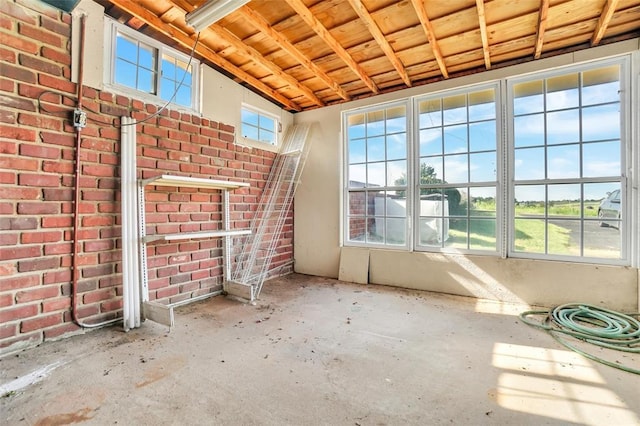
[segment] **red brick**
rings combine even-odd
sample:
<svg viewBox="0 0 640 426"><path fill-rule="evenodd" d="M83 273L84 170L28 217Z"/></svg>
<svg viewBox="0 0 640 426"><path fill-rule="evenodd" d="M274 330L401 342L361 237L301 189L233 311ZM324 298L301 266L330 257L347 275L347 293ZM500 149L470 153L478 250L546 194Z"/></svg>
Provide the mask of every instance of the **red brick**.
<svg viewBox="0 0 640 426"><path fill-rule="evenodd" d="M109 289L95 291L87 293L83 295L83 304L89 304L97 302L111 299L114 295L113 293L113 289L109 288Z"/></svg>
<svg viewBox="0 0 640 426"><path fill-rule="evenodd" d="M4 325L0 326L0 339L6 339L17 335L18 330L17 329L17 324L6 324L8 325Z"/></svg>
<svg viewBox="0 0 640 426"><path fill-rule="evenodd" d="M37 215L52 214L56 214L60 213L60 205L57 203L33 202L19 202L18 205L18 214L30 214Z"/></svg>
<svg viewBox="0 0 640 426"><path fill-rule="evenodd" d="M20 157L0 156L0 168L19 170L34 171L38 170L39 164L38 160L28 158Z"/></svg>
<svg viewBox="0 0 640 426"><path fill-rule="evenodd" d="M57 133L45 132L40 132L40 138L43 143L71 147L75 145L76 136L72 134ZM49 129L56 130L60 130L60 126L56 127L50 126Z"/></svg>
<svg viewBox="0 0 640 426"><path fill-rule="evenodd" d="M71 271L67 269L68 270L62 270L49 272L45 272L43 276L43 281L45 285L57 283L62 283L69 282L72 277Z"/></svg>
<svg viewBox="0 0 640 426"><path fill-rule="evenodd" d="M70 37L71 31L70 25L62 23L54 19L50 19L44 16L41 16L40 23L41 27L66 37Z"/></svg>
<svg viewBox="0 0 640 426"><path fill-rule="evenodd" d="M110 311L114 311L122 309L123 305L123 303L122 299L117 299L119 300L112 300L104 302L100 304L101 311L106 312Z"/></svg>
<svg viewBox="0 0 640 426"><path fill-rule="evenodd" d="M99 215L95 216L88 216L82 218L82 226L88 227L101 226L112 226L114 222L114 218L112 216Z"/></svg>
<svg viewBox="0 0 640 426"><path fill-rule="evenodd" d="M52 255L67 254L71 253L72 249L72 243L60 243L58 244L48 244L44 246L44 255ZM54 266L60 266L59 262Z"/></svg>
<svg viewBox="0 0 640 426"><path fill-rule="evenodd" d="M62 240L63 235L61 231L44 231L42 232L23 232L20 236L20 240L22 244L39 244L47 242L58 242Z"/></svg>
<svg viewBox="0 0 640 426"><path fill-rule="evenodd" d="M43 46L40 52L43 57L54 61L57 63L66 65L71 66L71 56L68 52L55 49L48 46Z"/></svg>
<svg viewBox="0 0 640 426"><path fill-rule="evenodd" d="M56 268L60 266L60 259L56 257L38 258L33 259L29 260L22 260L18 262L18 272L27 272L38 271Z"/></svg>
<svg viewBox="0 0 640 426"><path fill-rule="evenodd" d="M62 47L62 37L45 30L29 25L19 23L18 29L18 33L24 36L29 39L37 40L49 45L56 47Z"/></svg>
<svg viewBox="0 0 640 426"><path fill-rule="evenodd" d="M42 305L42 312L50 312L64 310L68 310L71 305L71 301L69 297L62 297L54 299L43 300Z"/></svg>
<svg viewBox="0 0 640 426"><path fill-rule="evenodd" d="M123 107L114 105L105 104L101 104L100 107L100 111L102 114L106 114L115 116L119 117L123 116L127 116L129 115L129 111L127 107Z"/></svg>
<svg viewBox="0 0 640 426"><path fill-rule="evenodd" d="M3 46L11 47L31 54L37 54L38 50L38 45L31 40L13 35L9 35L3 32ZM0 2L1 3L5 2Z"/></svg>
<svg viewBox="0 0 640 426"><path fill-rule="evenodd" d="M59 161L43 161L42 166L42 171L47 173L70 174L74 174L74 163L67 161L63 162Z"/></svg>
<svg viewBox="0 0 640 426"><path fill-rule="evenodd" d="M76 84L69 81L65 79L61 78L54 77L46 74L40 74L38 77L38 81L40 85L55 89L69 93L76 93Z"/></svg>
<svg viewBox="0 0 640 426"><path fill-rule="evenodd" d="M42 228L51 228L70 227L72 224L72 217L42 217Z"/></svg>
<svg viewBox="0 0 640 426"><path fill-rule="evenodd" d="M36 318L22 321L20 329L21 333L24 333L49 327L62 323L63 321L62 315L60 313L57 313L46 316L41 315Z"/></svg>
<svg viewBox="0 0 640 426"><path fill-rule="evenodd" d="M35 174L21 173L18 180L19 185L25 186L48 187L56 187L60 185L60 177L56 175Z"/></svg>
<svg viewBox="0 0 640 426"><path fill-rule="evenodd" d="M0 260L20 259L29 258L40 256L41 252L40 247L36 246L30 246L26 247L18 247L4 248L0 248Z"/></svg>
<svg viewBox="0 0 640 426"><path fill-rule="evenodd" d="M59 296L60 291L59 286L49 286L47 287L42 287L34 289L19 291L16 294L15 299L17 303L24 303L41 300L53 298Z"/></svg>
<svg viewBox="0 0 640 426"><path fill-rule="evenodd" d="M4 233L0 234L0 246L13 246L17 244L18 240L18 234L12 233L14 234L7 234Z"/></svg>
<svg viewBox="0 0 640 426"><path fill-rule="evenodd" d="M83 174L89 176L93 176L110 177L114 176L115 172L114 167L107 165L100 165L93 164L89 165L83 165Z"/></svg>
<svg viewBox="0 0 640 426"><path fill-rule="evenodd" d="M87 267L82 269L82 278L91 278L99 276L111 275L113 272L113 265L108 264L106 265L102 265L91 267Z"/></svg>
<svg viewBox="0 0 640 426"><path fill-rule="evenodd" d="M18 307L11 309L5 309L0 312L0 323L6 323L12 321L20 320L26 318L32 317L38 314L38 307L35 303L31 305L26 305Z"/></svg>
<svg viewBox="0 0 640 426"><path fill-rule="evenodd" d="M14 297L10 294L4 294L0 295L0 307L4 307L11 306L14 304Z"/></svg>
<svg viewBox="0 0 640 426"><path fill-rule="evenodd" d="M53 75L58 76L62 75L61 67L54 63L47 61L41 59L33 56L24 54L20 54L18 58L20 65L27 68ZM30 83L34 83L36 81L29 81Z"/></svg>
<svg viewBox="0 0 640 426"><path fill-rule="evenodd" d="M18 123L28 126L32 127L36 127L40 129L60 130L62 123L61 119L55 118L47 117L40 115L36 115L21 113L18 117Z"/></svg>
<svg viewBox="0 0 640 426"><path fill-rule="evenodd" d="M57 148L43 146L39 145L31 144L21 144L19 149L21 155L29 157L43 158L56 159L60 158L60 154L61 150Z"/></svg>
<svg viewBox="0 0 640 426"><path fill-rule="evenodd" d="M30 99L21 97L15 97L7 95L2 97L4 107L8 108L12 108L29 111L36 112L36 105L34 101Z"/></svg>
<svg viewBox="0 0 640 426"><path fill-rule="evenodd" d="M32 287L40 284L40 275L20 275L18 276L14 276L7 278L3 278L3 290L12 290Z"/></svg>
<svg viewBox="0 0 640 426"><path fill-rule="evenodd" d="M35 130L5 125L0 125L0 137L10 139L26 141L35 142L36 132Z"/></svg>
<svg viewBox="0 0 640 426"><path fill-rule="evenodd" d="M83 245L84 245L84 252L99 252L113 249L114 245L112 240L98 240L96 241L85 241Z"/></svg>
<svg viewBox="0 0 640 426"><path fill-rule="evenodd" d="M57 338L65 334L75 332L81 328L74 323L69 321L64 323L59 326L54 327L44 330L44 335L45 339L52 339Z"/></svg>

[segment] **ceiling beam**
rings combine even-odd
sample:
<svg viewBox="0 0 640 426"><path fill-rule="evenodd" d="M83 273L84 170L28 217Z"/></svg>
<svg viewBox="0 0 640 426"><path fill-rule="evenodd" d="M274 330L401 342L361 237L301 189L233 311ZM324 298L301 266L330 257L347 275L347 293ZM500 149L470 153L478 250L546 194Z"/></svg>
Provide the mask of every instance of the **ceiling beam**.
<svg viewBox="0 0 640 426"><path fill-rule="evenodd" d="M285 72L279 67L271 61L267 60L254 48L245 44L233 34L219 24L215 23L202 30L201 35L201 40L203 36L213 35L223 40L234 48L237 53L247 57L253 61L258 65L267 69L277 77L285 81L288 85L297 90L318 106L323 106L326 104L316 96L311 89L301 83L289 74Z"/></svg>
<svg viewBox="0 0 640 426"><path fill-rule="evenodd" d="M541 2L538 19L537 31L535 48L534 55L534 59L539 59L541 55L543 46L545 33L547 25L547 18L549 6L549 0L542 0Z"/></svg>
<svg viewBox="0 0 640 426"><path fill-rule="evenodd" d="M330 77L309 58L296 47L281 33L273 28L266 19L252 9L245 5L236 11L244 18L260 31L271 38L284 50L290 55L294 57L300 64L321 80L344 100L350 100L350 96L346 92L337 82Z"/></svg>
<svg viewBox="0 0 640 426"><path fill-rule="evenodd" d="M595 46L599 44L603 37L612 18L618 3L618 0L608 0L606 3L598 21L597 25L591 40L591 46Z"/></svg>
<svg viewBox="0 0 640 426"><path fill-rule="evenodd" d="M348 0L351 6L356 12L362 21L374 38L393 66L407 87L411 87L412 83L404 66L397 56L395 52L378 26L371 15L361 2L361 0Z"/></svg>
<svg viewBox="0 0 640 426"><path fill-rule="evenodd" d="M372 92L379 93L379 89L375 83L364 71L348 52L338 42L330 33L327 29L312 13L301 0L285 0L289 5L303 20L348 66L365 84Z"/></svg>
<svg viewBox="0 0 640 426"><path fill-rule="evenodd" d="M290 110L296 111L300 111L301 107L275 90L231 63L217 54L213 50L199 43L195 50L198 54L245 82ZM164 22L157 16L135 2L128 0L110 0L110 2L124 11L145 22L156 30L172 39L188 49L192 49L195 42L195 39L172 25Z"/></svg>
<svg viewBox="0 0 640 426"><path fill-rule="evenodd" d="M442 54L433 30L433 27L426 11L423 0L411 0L411 1L420 21L429 42L438 65L442 74L446 78L450 77Z"/></svg>
<svg viewBox="0 0 640 426"><path fill-rule="evenodd" d="M484 4L484 0L476 0L481 37L483 49L484 58L485 66L487 70L491 68L491 62L489 48L488 37L486 25L486 21Z"/></svg>

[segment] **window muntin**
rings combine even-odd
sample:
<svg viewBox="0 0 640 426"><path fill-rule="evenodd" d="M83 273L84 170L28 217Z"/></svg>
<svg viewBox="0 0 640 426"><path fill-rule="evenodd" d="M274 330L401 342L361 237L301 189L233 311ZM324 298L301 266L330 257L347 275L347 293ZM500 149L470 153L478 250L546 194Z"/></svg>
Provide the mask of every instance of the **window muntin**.
<svg viewBox="0 0 640 426"><path fill-rule="evenodd" d="M197 75L198 61L191 58L191 63L188 67L189 60L187 56L121 24L110 19L105 19L106 33L111 41L106 48L109 74L105 74L105 81L115 89L131 95L131 89L137 90L141 98L148 99L157 103L171 101L173 105L193 109L197 109Z"/></svg>
<svg viewBox="0 0 640 426"><path fill-rule="evenodd" d="M241 127L242 137L272 145L277 145L277 137L278 121L275 117L263 112L253 109L244 106L241 111Z"/></svg>
<svg viewBox="0 0 640 426"><path fill-rule="evenodd" d="M365 243L399 247L408 247L408 228L409 208L407 195L408 189L408 141L407 132L408 126L407 105L403 103L389 105L365 112L349 113L345 114L347 174L347 219L346 240L351 243Z"/></svg>
<svg viewBox="0 0 640 426"><path fill-rule="evenodd" d="M418 219L416 241L416 249L446 248L497 252L498 248L496 206L497 194L498 152L496 88L492 86L449 95L424 97L416 99L416 108L418 127L418 191L416 201Z"/></svg>
<svg viewBox="0 0 640 426"><path fill-rule="evenodd" d="M513 184L512 191L514 204L511 208L513 221L510 254L515 256L523 254L559 258L581 258L624 259L624 196L607 211L607 194L614 193L620 194L623 182L621 100L620 96L621 64L614 64L543 78L516 81L511 85L513 120ZM606 211L607 218L599 217Z"/></svg>

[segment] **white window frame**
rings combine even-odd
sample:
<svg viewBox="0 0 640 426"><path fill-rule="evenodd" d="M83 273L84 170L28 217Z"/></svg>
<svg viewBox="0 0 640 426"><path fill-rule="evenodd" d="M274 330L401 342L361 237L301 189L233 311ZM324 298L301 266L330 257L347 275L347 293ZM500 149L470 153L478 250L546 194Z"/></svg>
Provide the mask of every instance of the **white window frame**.
<svg viewBox="0 0 640 426"><path fill-rule="evenodd" d="M163 44L158 41L114 20L109 17L105 16L104 35L105 40L104 59L104 71L103 80L105 87L114 92L129 97L134 97L149 103L160 105L165 105L168 100L161 98L159 93L154 94L145 92L132 87L115 83L115 61L117 37L118 33L145 44L157 50L157 57L155 69L156 73L156 91L159 92L162 75L162 55L168 55L185 63L189 63L189 56L177 50ZM192 71L191 88L191 106L176 103L174 99L170 104L170 108L190 113L200 113L200 62L192 57L190 66Z"/></svg>
<svg viewBox="0 0 640 426"><path fill-rule="evenodd" d="M495 84L497 112L497 151L498 163L496 195L496 253L492 251L417 247L416 220L419 216L414 202L413 211L407 213L407 223L411 231L409 237L411 241L404 250L412 251L451 252L466 254L494 255L506 257L561 261L573 263L592 263L627 266L637 265L640 261L640 236L635 231L640 228L640 217L634 217L640 209L640 197L637 190L638 180L632 173L640 173L640 151L637 147L640 140L640 124L634 122L630 117L640 117L640 51L616 56L568 65L563 67L501 77L493 81L402 98L392 102L342 111L342 156L343 160L342 233L342 245L347 246L357 246L370 248L401 249L404 248L349 240L348 192L349 194L347 115L381 109L390 104L407 101L411 130L407 136L408 144L408 176L412 179L407 190L412 200L419 189L419 152L418 141L419 123L416 110L417 100L469 92ZM514 125L512 86L515 82L544 79L555 76L615 65L620 65L621 169L620 187L624 200L622 219L625 232L621 242L620 258L609 258L516 252L512 249L515 224L515 206L507 200L513 199L515 185L514 181L513 164L515 154L513 129Z"/></svg>
<svg viewBox="0 0 640 426"><path fill-rule="evenodd" d="M274 151L278 149L281 143L282 127L281 119L277 115L251 105L246 103L242 103L241 106L239 122L239 130L237 140L239 144L265 150ZM243 135L244 125L245 124L242 120L242 111L245 110L273 120L274 120L274 143L271 143L247 137Z"/></svg>

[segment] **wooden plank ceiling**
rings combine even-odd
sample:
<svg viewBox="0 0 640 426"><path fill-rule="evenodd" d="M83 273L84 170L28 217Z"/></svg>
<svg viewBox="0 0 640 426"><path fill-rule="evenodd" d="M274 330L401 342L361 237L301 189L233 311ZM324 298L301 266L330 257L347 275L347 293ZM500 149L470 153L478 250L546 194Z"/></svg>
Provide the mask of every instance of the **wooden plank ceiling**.
<svg viewBox="0 0 640 426"><path fill-rule="evenodd" d="M199 58L238 82L291 111L301 111L370 96L515 63L529 61L556 54L640 36L640 0L305 0L252 0L247 4L201 32L196 50ZM108 15L134 28L177 47L188 54L192 50L197 35L185 22L185 14L200 6L205 0L99 0Z"/></svg>

